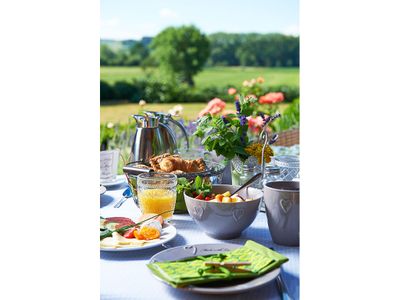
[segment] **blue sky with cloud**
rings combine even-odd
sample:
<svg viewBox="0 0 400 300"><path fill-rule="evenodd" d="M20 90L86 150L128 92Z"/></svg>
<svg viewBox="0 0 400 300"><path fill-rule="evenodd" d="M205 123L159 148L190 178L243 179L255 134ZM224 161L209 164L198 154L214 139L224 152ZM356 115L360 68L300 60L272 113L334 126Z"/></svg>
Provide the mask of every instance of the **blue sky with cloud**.
<svg viewBox="0 0 400 300"><path fill-rule="evenodd" d="M298 0L248 0L244 1L232 0L196 0L148 0L144 1L134 0L101 0L101 27L100 36L104 39L138 39L144 36L154 36L166 27L192 24L198 27L202 31L208 34L217 32L244 33L252 32L263 33L276 32L299 35L298 25L299 5Z"/></svg>

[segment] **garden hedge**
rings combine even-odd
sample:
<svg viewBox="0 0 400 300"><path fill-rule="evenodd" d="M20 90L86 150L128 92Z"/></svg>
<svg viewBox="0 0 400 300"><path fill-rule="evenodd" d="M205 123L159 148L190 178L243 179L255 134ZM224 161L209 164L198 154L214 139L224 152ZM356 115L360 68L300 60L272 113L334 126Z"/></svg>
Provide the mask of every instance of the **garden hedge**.
<svg viewBox="0 0 400 300"><path fill-rule="evenodd" d="M100 101L114 101L127 100L131 102L138 102L142 99L152 103L174 103L197 102L207 102L216 97L220 98L224 100L229 100L233 96L228 96L227 92L228 88L235 85L228 85L220 87L214 86L202 88L192 88L184 84L178 84L171 82L152 79L139 78L131 81L118 81L111 85L104 81L100 81ZM283 92L285 96L285 102L290 102L299 97L299 88L296 86L289 86L281 85L275 86L265 87L264 92Z"/></svg>

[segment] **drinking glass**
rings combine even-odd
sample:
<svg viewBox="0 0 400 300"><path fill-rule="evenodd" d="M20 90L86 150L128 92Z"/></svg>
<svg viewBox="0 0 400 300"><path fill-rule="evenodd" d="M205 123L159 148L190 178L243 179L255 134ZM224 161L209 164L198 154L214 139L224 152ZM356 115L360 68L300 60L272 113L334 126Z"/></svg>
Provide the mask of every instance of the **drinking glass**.
<svg viewBox="0 0 400 300"><path fill-rule="evenodd" d="M164 219L168 219L172 218L176 202L176 196L177 176L174 174L146 173L142 173L137 176L137 192L138 194L139 206L143 214L150 213L158 214L167 211L171 211L162 215Z"/></svg>

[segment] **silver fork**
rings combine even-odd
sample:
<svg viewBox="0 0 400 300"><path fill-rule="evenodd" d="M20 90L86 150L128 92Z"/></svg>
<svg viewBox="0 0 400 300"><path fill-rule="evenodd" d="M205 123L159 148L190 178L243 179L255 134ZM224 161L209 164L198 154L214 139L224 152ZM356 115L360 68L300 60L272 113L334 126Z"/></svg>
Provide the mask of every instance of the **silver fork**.
<svg viewBox="0 0 400 300"><path fill-rule="evenodd" d="M282 300L291 300L290 296L289 296L287 288L280 274L276 277L276 283L279 291L281 295Z"/></svg>
<svg viewBox="0 0 400 300"><path fill-rule="evenodd" d="M291 300L291 298L289 295L289 293L287 287L280 274L276 277L276 284L279 291L281 295L282 300ZM275 251L276 250L272 247L270 247L270 249Z"/></svg>

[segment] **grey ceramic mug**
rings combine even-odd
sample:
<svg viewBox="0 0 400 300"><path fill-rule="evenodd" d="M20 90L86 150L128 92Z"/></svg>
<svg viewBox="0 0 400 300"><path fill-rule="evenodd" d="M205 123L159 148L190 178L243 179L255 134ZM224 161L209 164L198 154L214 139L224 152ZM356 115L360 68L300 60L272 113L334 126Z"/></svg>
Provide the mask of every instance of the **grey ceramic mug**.
<svg viewBox="0 0 400 300"><path fill-rule="evenodd" d="M299 182L295 181L277 181L264 184L263 191L264 189L264 200L266 207L267 220L272 239L277 244L288 246L299 246L299 199L300 195Z"/></svg>

